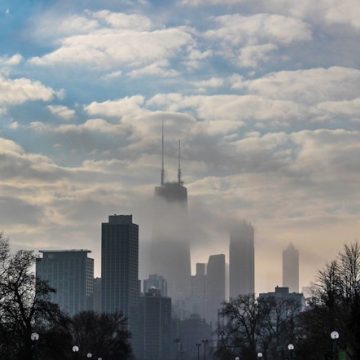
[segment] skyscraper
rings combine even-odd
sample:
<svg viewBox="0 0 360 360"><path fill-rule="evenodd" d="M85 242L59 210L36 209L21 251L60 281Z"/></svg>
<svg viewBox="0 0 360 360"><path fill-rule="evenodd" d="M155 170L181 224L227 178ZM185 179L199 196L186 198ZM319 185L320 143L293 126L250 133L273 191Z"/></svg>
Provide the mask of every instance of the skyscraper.
<svg viewBox="0 0 360 360"><path fill-rule="evenodd" d="M100 313L102 312L102 308L101 304L102 298L101 279L102 278L94 278L94 282L93 301L93 311Z"/></svg>
<svg viewBox="0 0 360 360"><path fill-rule="evenodd" d="M255 291L255 269L254 258L255 254L254 245L254 227L249 223L243 221L238 224L231 230L229 251L230 263L229 265L230 269L229 277L230 281L230 297L234 298L241 294L242 295L253 294Z"/></svg>
<svg viewBox="0 0 360 360"><path fill-rule="evenodd" d="M160 186L155 187L153 230L151 254L151 272L162 276L167 280L168 286L168 294L175 302L184 300L189 296L191 269L190 256L189 223L187 211L187 190L181 178L180 155L180 145L179 150L178 178L177 182L165 182L164 157L164 136L162 133L162 157L161 180Z"/></svg>
<svg viewBox="0 0 360 360"><path fill-rule="evenodd" d="M128 318L131 326L131 318L137 306L139 294L138 271L138 250L139 246L138 237L139 230L137 224L132 223L132 215L111 215L109 219L108 223L102 223L102 231L101 254L102 261L101 266L102 304L102 309L104 313L123 312Z"/></svg>
<svg viewBox="0 0 360 360"><path fill-rule="evenodd" d="M143 291L145 294L154 288L160 290L160 295L166 297L167 295L167 282L165 278L156 274L150 274L147 279L144 280L143 287Z"/></svg>
<svg viewBox="0 0 360 360"><path fill-rule="evenodd" d="M166 360L170 358L172 341L171 330L171 298L161 296L160 289L153 288L140 297L139 310L140 340L140 350L138 353L138 358L142 360Z"/></svg>
<svg viewBox="0 0 360 360"><path fill-rule="evenodd" d="M290 292L294 292L299 293L299 253L297 249L291 244L283 251L282 258L283 262L282 266L283 282L283 286L289 288Z"/></svg>
<svg viewBox="0 0 360 360"><path fill-rule="evenodd" d="M189 302L190 314L197 314L203 319L205 319L206 315L207 304L206 299L207 301L206 292L206 263L196 263L196 274L193 276L191 276L191 289Z"/></svg>
<svg viewBox="0 0 360 360"><path fill-rule="evenodd" d="M61 310L71 315L88 310L92 310L93 292L94 260L86 256L92 251L86 250L51 251L41 250L42 257L36 259L36 276L40 279L48 282L49 286L55 289L56 293L50 293L51 301L58 304Z"/></svg>
<svg viewBox="0 0 360 360"><path fill-rule="evenodd" d="M217 326L218 312L220 308L222 303L225 299L225 255L221 254L217 255L211 255L209 258L207 268L207 289L206 293L207 301L207 320L212 323L213 328Z"/></svg>

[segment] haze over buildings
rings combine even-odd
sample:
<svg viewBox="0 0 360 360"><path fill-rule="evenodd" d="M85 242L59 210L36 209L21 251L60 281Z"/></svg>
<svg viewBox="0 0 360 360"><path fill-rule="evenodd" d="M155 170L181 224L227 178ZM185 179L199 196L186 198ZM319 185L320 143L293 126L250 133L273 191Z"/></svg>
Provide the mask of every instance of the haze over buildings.
<svg viewBox="0 0 360 360"><path fill-rule="evenodd" d="M164 154L164 133L162 133L162 156L161 179L160 185L155 188L153 227L150 261L150 267L151 273L163 276L167 280L168 294L174 301L187 299L190 292L191 260L190 255L190 248L189 229L191 222L188 216L188 208L187 189L183 184L181 176L180 157L180 142L178 152L178 177L177 182L166 182L165 177Z"/></svg>
<svg viewBox="0 0 360 360"><path fill-rule="evenodd" d="M207 266L207 275L206 277L207 281L206 290L207 310L207 314L206 318L208 322L212 324L213 328L217 327L218 318L218 312L221 306L225 299L225 255L221 254L216 255L210 255Z"/></svg>
<svg viewBox="0 0 360 360"><path fill-rule="evenodd" d="M232 227L230 235L229 254L229 268L230 290L230 297L234 298L240 295L255 294L255 258L254 235L254 227L249 223L242 221Z"/></svg>
<svg viewBox="0 0 360 360"><path fill-rule="evenodd" d="M282 257L282 270L283 286L289 288L290 292L299 292L299 251L292 245L294 244L290 244L287 248L283 250Z"/></svg>

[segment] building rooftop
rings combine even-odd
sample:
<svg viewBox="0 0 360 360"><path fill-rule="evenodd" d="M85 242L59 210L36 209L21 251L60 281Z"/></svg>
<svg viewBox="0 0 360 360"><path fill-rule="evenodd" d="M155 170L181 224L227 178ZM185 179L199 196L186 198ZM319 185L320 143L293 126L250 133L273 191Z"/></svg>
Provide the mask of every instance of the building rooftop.
<svg viewBox="0 0 360 360"><path fill-rule="evenodd" d="M81 253L80 252L90 253L92 252L91 250L83 249L69 249L67 250L39 250L40 253L64 253L77 252Z"/></svg>

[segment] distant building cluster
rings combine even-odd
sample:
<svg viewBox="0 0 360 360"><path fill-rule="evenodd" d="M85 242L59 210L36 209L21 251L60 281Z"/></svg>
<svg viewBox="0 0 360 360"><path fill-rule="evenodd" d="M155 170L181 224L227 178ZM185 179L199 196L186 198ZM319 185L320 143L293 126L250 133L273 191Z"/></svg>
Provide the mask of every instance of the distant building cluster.
<svg viewBox="0 0 360 360"><path fill-rule="evenodd" d="M37 277L48 282L56 291L52 295L52 301L58 304L62 310L72 315L88 309L105 313L122 312L127 316L136 358L142 360L197 359L200 346L211 346L216 339L215 330L221 319L219 312L221 305L226 300L227 278L229 282L229 292L231 298L255 293L255 259L254 228L250 223L242 221L232 228L229 235L229 261L228 265L224 254L216 254L209 256L208 263L196 263L196 274L191 276L190 244L191 240L191 221L188 216L188 193L181 179L180 152L179 146L179 165L177 182L165 182L164 155L162 159L161 182L155 189L155 204L157 217L153 223L153 235L151 253L151 265L149 277L143 280L142 292L139 277L139 226L133 222L132 215L110 215L108 221L101 224L101 278L94 278L94 260L88 257L90 250L41 250L41 255L36 262L36 273ZM288 297L296 300L300 309L304 306L303 297L299 292L299 254L292 244L283 251L283 287L277 287L274 293L260 294L259 301L265 301L271 298L276 300ZM164 154L164 139L162 138L162 154Z"/></svg>

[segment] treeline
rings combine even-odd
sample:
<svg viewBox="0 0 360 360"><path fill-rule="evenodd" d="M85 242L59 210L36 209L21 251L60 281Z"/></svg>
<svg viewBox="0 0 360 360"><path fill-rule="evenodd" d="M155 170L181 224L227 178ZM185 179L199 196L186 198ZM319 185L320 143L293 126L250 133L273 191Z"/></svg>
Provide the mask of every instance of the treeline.
<svg viewBox="0 0 360 360"><path fill-rule="evenodd" d="M360 360L360 247L358 243L345 246L336 259L327 264L319 273L316 282L312 287L312 297L308 299L305 311L300 311L298 303L290 298L276 299L265 301L253 296L240 296L223 305L222 312L224 319L224 324L218 328L219 344L216 354L217 358L223 360L234 360L237 356L242 360L253 360L261 358L267 360L284 360L288 359L307 360L326 360L341 359Z"/></svg>
<svg viewBox="0 0 360 360"><path fill-rule="evenodd" d="M50 302L50 295L53 290L46 283L36 279L33 270L36 258L34 252L21 250L14 254L10 252L8 241L0 234L0 359L13 360L58 360L90 358L108 360L122 359L126 360L132 358L132 353L129 341L130 335L127 329L126 318L120 314L99 314L92 312L84 312L72 317L62 313L57 305Z"/></svg>

